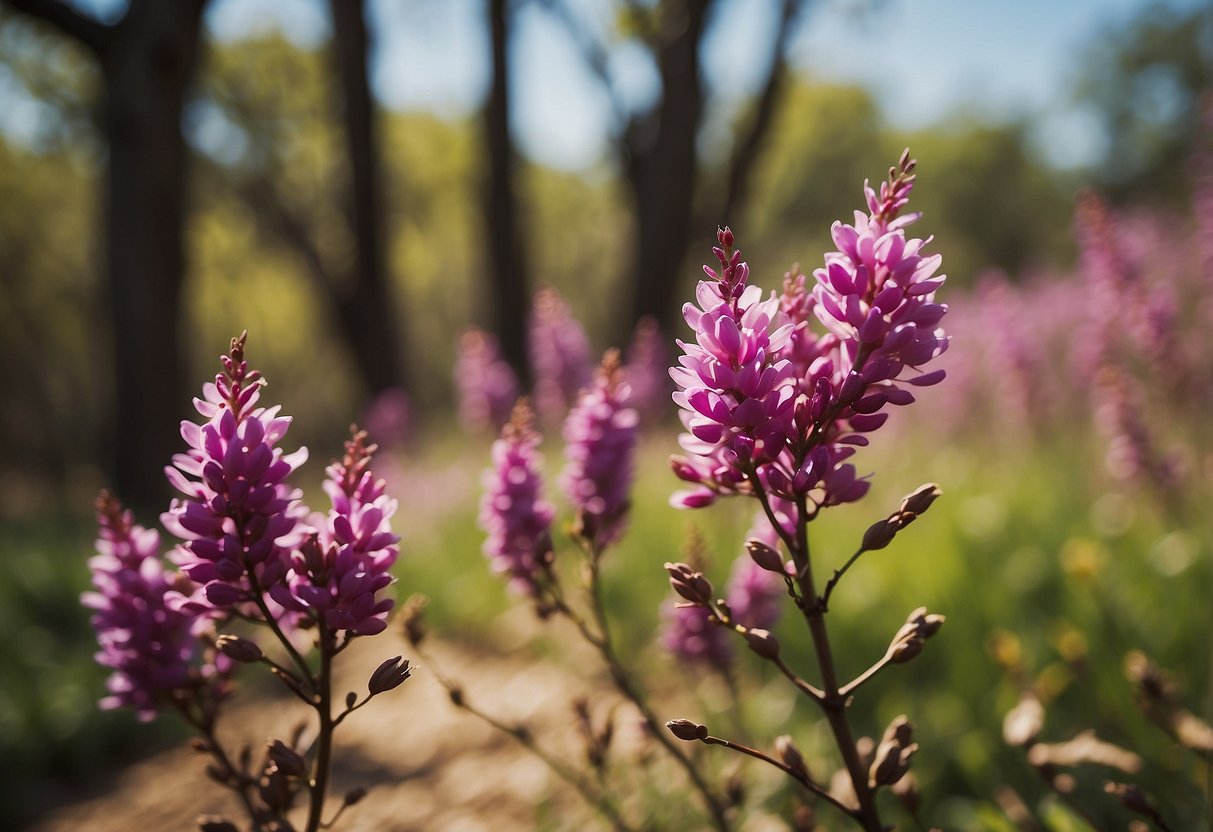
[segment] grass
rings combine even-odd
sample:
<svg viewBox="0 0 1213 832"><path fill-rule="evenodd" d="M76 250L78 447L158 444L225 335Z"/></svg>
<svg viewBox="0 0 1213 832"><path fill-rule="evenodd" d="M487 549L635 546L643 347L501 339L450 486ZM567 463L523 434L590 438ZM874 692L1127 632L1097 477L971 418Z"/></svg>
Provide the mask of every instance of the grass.
<svg viewBox="0 0 1213 832"><path fill-rule="evenodd" d="M1079 436L1052 446L1009 443L999 448L975 436L927 451L903 451L904 444L885 436L860 458L877 473L871 495L859 504L825 512L811 531L819 576L843 562L868 524L897 506L901 496L925 480L940 482L946 495L886 550L865 555L843 581L831 603L830 632L844 677L857 674L879 656L909 611L920 604L949 616L946 626L915 662L889 671L862 692L852 709L859 732L877 736L898 712L911 714L922 747L915 761L929 822L947 828L1010 829L989 798L1000 785L1009 785L1048 816L1051 829L1075 823L1043 790L1018 751L1004 747L1000 732L1002 716L1018 699L1017 670L1050 698L1044 739L1061 741L1086 728L1142 754L1148 762L1138 782L1155 793L1171 796L1172 820L1194 823L1204 809L1199 789L1173 786L1198 776L1191 762L1138 714L1120 667L1124 651L1137 647L1172 669L1191 709L1208 715L1210 540L1208 528L1183 522L1210 494L1193 493L1187 506L1158 506L1145 494L1113 487L1099 474L1098 449ZM94 647L78 595L85 587L93 530L84 506L0 528L0 676L0 826L19 825L35 809L73 794L95 773L181 736L172 723L139 725L128 715L97 712L105 673L90 660ZM395 525L403 537L397 595L429 594L432 630L492 650L508 650L517 602L485 565L474 514L489 441L447 435L403 456L393 483L402 502ZM669 594L662 563L679 558L690 527L698 528L711 555L710 576L722 584L752 519L752 506L738 500L700 512L677 512L666 503L676 483L663 460L675 446L671 435L650 438L641 453L630 533L608 557L604 575L616 638L644 673L695 696L703 712L680 714L728 729L727 695L699 674L674 673L655 641L659 605ZM739 651L745 730L760 744L786 732L797 738L817 776L827 776L832 753L811 709L793 698L756 658ZM807 670L813 665L802 623L787 617L779 631L791 664ZM763 776L755 793L774 810L784 805L787 794ZM1124 825L1123 812L1107 801L1092 803L1099 818ZM535 646L537 657L559 657L559 644L544 637ZM553 476L560 463L554 442L545 448ZM1098 777L1083 784L1100 798Z"/></svg>

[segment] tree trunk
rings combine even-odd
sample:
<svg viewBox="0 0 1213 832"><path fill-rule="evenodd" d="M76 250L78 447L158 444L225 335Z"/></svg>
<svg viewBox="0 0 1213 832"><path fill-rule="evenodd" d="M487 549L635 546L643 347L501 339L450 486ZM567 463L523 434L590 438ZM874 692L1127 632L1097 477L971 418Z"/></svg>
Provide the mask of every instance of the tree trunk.
<svg viewBox="0 0 1213 832"><path fill-rule="evenodd" d="M364 2L360 0L329 0L334 32L334 57L341 90L339 108L342 114L351 177L345 211L356 244L355 269L346 287L334 287L333 297L340 325L371 395L409 383L398 337L402 324L392 300L383 240L381 178L376 139L376 112L369 88L367 62L369 51Z"/></svg>
<svg viewBox="0 0 1213 832"><path fill-rule="evenodd" d="M184 98L197 64L202 2L160 2L156 0L134 0L101 55L105 86L103 116L110 160L105 181L105 259L115 374L114 420L110 462L115 485L126 501L137 506L162 505L169 491L162 472L180 446L178 423L186 408L190 389L179 331L181 289L185 273L184 230L186 191L186 150L181 128Z"/></svg>
<svg viewBox="0 0 1213 832"><path fill-rule="evenodd" d="M647 315L656 318L663 332L672 332L676 310L674 302L689 236L697 172L696 138L703 111L703 91L698 67L700 40L709 3L705 0L688 0L684 3L669 3L663 11L663 27L658 57L663 96L655 114L632 130L629 169L636 222L630 312L620 336L626 339L637 321ZM709 229L703 229L704 241L710 240Z"/></svg>
<svg viewBox="0 0 1213 832"><path fill-rule="evenodd" d="M484 206L488 237L487 261L490 274L491 327L499 339L504 359L515 369L523 389L529 389L531 377L527 351L527 324L530 302L519 230L518 203L513 177L517 160L509 129L508 0L490 0L489 7L492 68L490 88L484 109L484 131L488 160Z"/></svg>

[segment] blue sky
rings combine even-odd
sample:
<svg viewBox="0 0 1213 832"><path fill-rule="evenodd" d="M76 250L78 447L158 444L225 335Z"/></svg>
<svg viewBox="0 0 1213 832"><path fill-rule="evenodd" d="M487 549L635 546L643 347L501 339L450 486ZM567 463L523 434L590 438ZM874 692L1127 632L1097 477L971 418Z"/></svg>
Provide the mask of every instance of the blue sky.
<svg viewBox="0 0 1213 832"><path fill-rule="evenodd" d="M1033 118L1039 142L1058 164L1080 164L1098 151L1100 136L1090 118L1068 107L1064 94L1078 67L1082 49L1105 27L1152 5L1145 0L817 0L804 20L789 55L794 66L810 77L863 84L875 94L889 120L899 127L915 128L938 122L959 111L996 121L1026 114ZM376 94L386 106L404 110L422 109L456 117L473 111L484 94L489 74L483 0L370 0L376 42L372 74ZM613 119L607 97L580 60L564 29L534 2L521 4L512 59L516 79L512 125L523 153L566 169L592 166L602 158ZM709 32L705 70L718 94L719 113L725 113L752 89L763 70L779 0L725 0ZM321 44L328 35L325 4L318 0L214 0L207 15L212 36L231 41L266 29L280 29L300 44ZM613 55L611 68L617 93L625 102L642 103L656 94L656 72L642 49L626 44ZM610 31L610 3L598 0L570 0L599 32ZM111 17L123 7L123 0L77 0L101 17ZM1161 0L1161 5L1192 8L1202 0Z"/></svg>

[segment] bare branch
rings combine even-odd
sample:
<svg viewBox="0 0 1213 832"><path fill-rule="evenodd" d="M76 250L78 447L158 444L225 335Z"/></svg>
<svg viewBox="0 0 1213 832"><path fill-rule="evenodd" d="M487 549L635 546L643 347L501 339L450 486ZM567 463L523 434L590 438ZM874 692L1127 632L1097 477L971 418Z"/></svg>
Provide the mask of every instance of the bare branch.
<svg viewBox="0 0 1213 832"><path fill-rule="evenodd" d="M76 41L99 55L106 47L114 27L100 22L81 13L60 0L2 0L17 11L52 26L62 34Z"/></svg>

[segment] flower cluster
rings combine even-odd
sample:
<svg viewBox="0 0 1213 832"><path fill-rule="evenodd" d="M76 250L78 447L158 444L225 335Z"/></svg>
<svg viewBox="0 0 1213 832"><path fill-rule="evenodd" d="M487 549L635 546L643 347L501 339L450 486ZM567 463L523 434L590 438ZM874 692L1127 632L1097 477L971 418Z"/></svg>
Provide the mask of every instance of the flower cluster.
<svg viewBox="0 0 1213 832"><path fill-rule="evenodd" d="M459 338L455 368L455 379L458 396L458 413L461 424L470 431L490 429L497 430L509 420L512 408L519 395L518 380L513 370L502 357L499 343L493 335L474 328L464 332Z"/></svg>
<svg viewBox="0 0 1213 832"><path fill-rule="evenodd" d="M662 643L669 652L683 660L697 664L708 664L722 669L731 663L733 656L728 632L715 621L713 612L708 605L670 601L663 605L662 614L664 624ZM784 594L784 581L770 571L761 567L746 553L735 560L725 592L724 602L734 623L750 629L770 630L777 623L781 612L780 601ZM748 536L773 549L779 547L779 536L764 515L758 515Z"/></svg>
<svg viewBox="0 0 1213 832"><path fill-rule="evenodd" d="M736 251L732 232L721 227L714 252L720 269L704 267L709 279L698 283L697 305L687 304L683 315L695 334L695 343L678 342L685 353L670 373L679 388L674 397L688 431L679 442L690 455L673 459L675 474L697 487L674 495L674 503L688 508L709 505L717 495L761 490L791 502L805 497L810 516L820 507L858 500L869 486L846 461L887 418L886 404L903 405L914 401L906 386L929 386L943 379L944 371L921 372L921 368L946 350L948 339L937 325L948 309L933 298L945 277L936 274L941 257L922 253L928 240L906 238L905 230L919 215L902 213L914 183L914 161L905 154L878 191L864 185L869 214L857 212L854 226L836 222L831 231L837 250L827 254L811 289L798 271L787 275L782 295L763 300L760 288L748 286L749 270ZM826 331L815 334L809 318L815 318Z"/></svg>
<svg viewBox="0 0 1213 832"><path fill-rule="evenodd" d="M165 570L160 554L158 533L135 524L133 517L110 493L103 491L96 502L99 536L96 545L98 554L88 561L95 591L82 594L82 604L95 611L91 619L100 647L95 660L113 671L106 684L111 694L99 702L104 710L130 706L143 722L154 718L158 704L218 678L214 666L203 666L201 645L195 634L197 616L173 603L183 584L181 576Z"/></svg>
<svg viewBox="0 0 1213 832"><path fill-rule="evenodd" d="M534 375L534 403L540 417L545 423L555 423L564 417L579 391L592 379L592 361L589 343L583 328L572 314L567 301L552 288L543 288L535 294L529 327L528 338L529 356Z"/></svg>
<svg viewBox="0 0 1213 832"><path fill-rule="evenodd" d="M173 457L173 465L165 469L169 482L185 496L174 500L161 518L164 527L183 541L173 555L184 574L203 587L191 600L192 609L224 610L243 603L264 608L266 591L285 580L291 549L301 541L301 521L306 512L300 501L301 493L286 484L286 478L307 459L306 447L287 455L276 445L286 434L291 418L278 415L279 407L257 408L261 376L244 361L245 336L232 340L230 354L222 358L223 372L203 388L203 398L193 401L204 422L182 421L181 434L190 449Z"/></svg>
<svg viewBox="0 0 1213 832"><path fill-rule="evenodd" d="M517 587L532 594L536 591L536 578L550 533L554 509L542 496L541 461L537 448L541 438L532 428L533 416L525 402L520 401L515 407L513 415L492 447L492 468L486 471L479 520L488 535L484 545L484 552L496 570L509 575Z"/></svg>
<svg viewBox="0 0 1213 832"><path fill-rule="evenodd" d="M636 442L639 416L630 405L631 386L624 380L618 350L610 350L605 356L594 384L582 392L564 424L566 466L562 476L562 483L570 503L581 512L583 525L590 524L594 532L588 535L601 545L607 545L618 539L624 527L633 477L632 457Z"/></svg>
<svg viewBox="0 0 1213 832"><path fill-rule="evenodd" d="M399 536L391 532L390 520L398 504L385 493L385 481L375 478L368 468L377 446L366 444L367 432L352 429L352 438L346 442L344 459L329 466L323 488L332 500L332 510L326 515L316 513L308 520L315 530L290 557L290 570L287 582L272 587L270 596L284 608L321 619L330 631L347 631L353 635L373 635L383 631L394 601L376 595L394 581L389 571L397 557Z"/></svg>
<svg viewBox="0 0 1213 832"><path fill-rule="evenodd" d="M664 417L672 389L668 371L670 360L668 345L655 319L646 315L637 324L624 355L624 370L627 381L632 390L632 404L646 421Z"/></svg>

